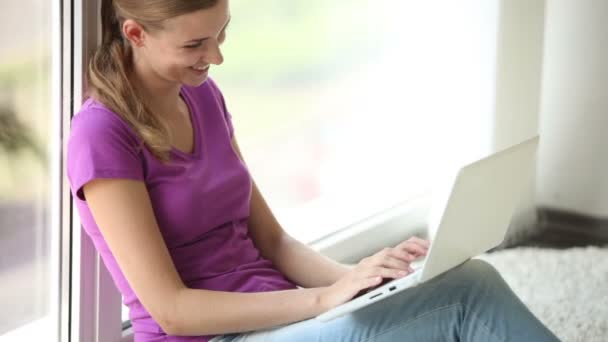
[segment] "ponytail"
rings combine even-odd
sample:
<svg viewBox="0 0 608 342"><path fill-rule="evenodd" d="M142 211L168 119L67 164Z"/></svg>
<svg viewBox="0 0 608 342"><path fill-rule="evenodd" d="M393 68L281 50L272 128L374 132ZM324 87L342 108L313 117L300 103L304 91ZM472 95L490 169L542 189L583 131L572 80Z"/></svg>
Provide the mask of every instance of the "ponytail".
<svg viewBox="0 0 608 342"><path fill-rule="evenodd" d="M132 85L128 77L132 69L132 49L127 40L121 34L121 20L117 15L114 0L102 0L101 10L102 26L102 42L95 52L88 66L88 85L91 96L117 114L129 124L136 132L155 157L164 162L168 161L171 148L169 130L166 124L162 119L151 112L141 96Z"/></svg>
<svg viewBox="0 0 608 342"><path fill-rule="evenodd" d="M122 39L120 24L113 6L113 0L102 0L101 8L102 30L102 45L110 44L113 40L118 39Z"/></svg>

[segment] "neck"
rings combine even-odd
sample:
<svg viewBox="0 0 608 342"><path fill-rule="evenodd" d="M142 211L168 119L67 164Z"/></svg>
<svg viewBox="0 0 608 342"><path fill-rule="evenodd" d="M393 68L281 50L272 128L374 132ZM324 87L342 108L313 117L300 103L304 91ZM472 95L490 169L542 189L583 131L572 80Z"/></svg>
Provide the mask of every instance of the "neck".
<svg viewBox="0 0 608 342"><path fill-rule="evenodd" d="M134 57L132 81L143 97L149 107L158 115L166 115L169 113L174 113L179 103L179 95L182 84L166 81L161 78L143 62Z"/></svg>

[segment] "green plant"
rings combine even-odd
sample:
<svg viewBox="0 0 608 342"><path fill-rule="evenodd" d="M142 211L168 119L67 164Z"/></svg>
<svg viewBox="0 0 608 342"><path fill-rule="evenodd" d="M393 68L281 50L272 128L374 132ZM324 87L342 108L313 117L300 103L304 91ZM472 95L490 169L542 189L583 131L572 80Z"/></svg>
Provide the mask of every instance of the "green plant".
<svg viewBox="0 0 608 342"><path fill-rule="evenodd" d="M2 148L9 154L14 155L19 153L23 150L29 150L34 153L37 159L43 162L42 164L46 165L45 161L46 155L40 146L34 140L25 125L20 122L13 110L0 107L0 148Z"/></svg>

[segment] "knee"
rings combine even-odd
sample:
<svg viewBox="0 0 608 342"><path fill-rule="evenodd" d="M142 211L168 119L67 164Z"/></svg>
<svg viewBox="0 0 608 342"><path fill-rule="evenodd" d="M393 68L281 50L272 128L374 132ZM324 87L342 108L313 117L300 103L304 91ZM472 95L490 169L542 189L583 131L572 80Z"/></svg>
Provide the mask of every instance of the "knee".
<svg viewBox="0 0 608 342"><path fill-rule="evenodd" d="M453 274L447 277L447 284L450 288L453 294L457 295L468 308L474 307L479 305L484 306L496 304L502 306L520 301L516 295L501 275L492 265L485 261L477 259L471 259L453 270Z"/></svg>
<svg viewBox="0 0 608 342"><path fill-rule="evenodd" d="M471 259L455 269L454 276L458 278L460 282L469 287L492 287L499 284L502 284L503 280L499 273L492 265L485 261L477 259Z"/></svg>
<svg viewBox="0 0 608 342"><path fill-rule="evenodd" d="M462 264L463 272L478 276L482 275L485 276L489 275L492 276L498 275L498 271L489 263L483 260L479 259L471 259Z"/></svg>

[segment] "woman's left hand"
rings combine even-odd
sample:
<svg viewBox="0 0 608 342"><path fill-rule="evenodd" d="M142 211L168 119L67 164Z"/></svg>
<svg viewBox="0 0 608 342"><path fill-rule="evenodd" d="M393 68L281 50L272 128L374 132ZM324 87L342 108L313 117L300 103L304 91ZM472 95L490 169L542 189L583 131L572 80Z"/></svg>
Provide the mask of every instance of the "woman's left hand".
<svg viewBox="0 0 608 342"><path fill-rule="evenodd" d="M430 241L425 239L420 238L413 236L408 239L402 242L396 246L394 248L405 253L414 258L412 261L426 255L430 246Z"/></svg>

